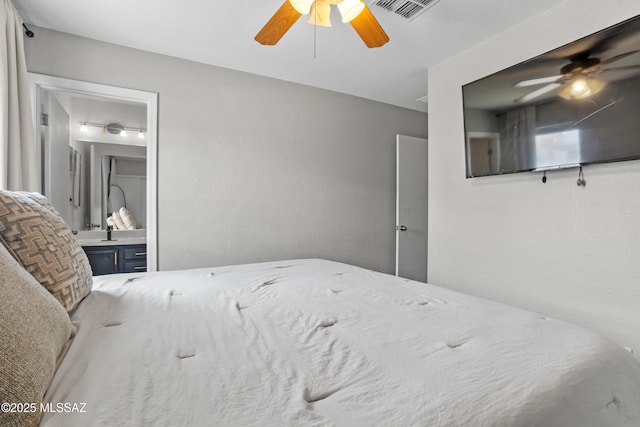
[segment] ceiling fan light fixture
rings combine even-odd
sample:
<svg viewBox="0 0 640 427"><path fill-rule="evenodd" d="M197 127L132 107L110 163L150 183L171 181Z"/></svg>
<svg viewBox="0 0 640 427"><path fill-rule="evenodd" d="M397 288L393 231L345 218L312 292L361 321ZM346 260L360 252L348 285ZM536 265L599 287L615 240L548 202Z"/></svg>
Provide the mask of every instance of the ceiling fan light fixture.
<svg viewBox="0 0 640 427"><path fill-rule="evenodd" d="M343 22L348 22L360 37L368 48L376 48L385 45L390 39L363 0L284 0L283 4L267 22L254 38L259 44L271 46L276 45L280 40L303 14L312 13L308 23L330 27L331 5L337 5L341 13ZM432 0L419 0L423 2Z"/></svg>
<svg viewBox="0 0 640 427"><path fill-rule="evenodd" d="M328 1L324 0L317 0L312 3L310 17L307 23L313 24L318 26L331 27L330 17L331 13L331 5Z"/></svg>
<svg viewBox="0 0 640 427"><path fill-rule="evenodd" d="M570 85L570 89L571 95L575 96L579 96L584 94L585 92L589 90L589 88L585 80L583 79L577 79Z"/></svg>
<svg viewBox="0 0 640 427"><path fill-rule="evenodd" d="M341 13L343 23L347 23L350 22L361 14L365 7L364 1L360 0L344 0L336 5Z"/></svg>
<svg viewBox="0 0 640 427"><path fill-rule="evenodd" d="M560 96L568 100L577 99L585 99L598 93L606 86L606 82L599 79L587 77L575 79L564 87L559 93Z"/></svg>
<svg viewBox="0 0 640 427"><path fill-rule="evenodd" d="M290 3L300 14L305 15L309 13L314 2L314 0L288 0Z"/></svg>

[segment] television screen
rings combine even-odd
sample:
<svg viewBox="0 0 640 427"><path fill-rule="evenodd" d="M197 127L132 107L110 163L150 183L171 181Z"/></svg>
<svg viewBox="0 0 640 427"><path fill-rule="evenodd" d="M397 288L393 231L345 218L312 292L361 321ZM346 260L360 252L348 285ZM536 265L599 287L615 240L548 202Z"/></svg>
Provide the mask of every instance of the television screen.
<svg viewBox="0 0 640 427"><path fill-rule="evenodd" d="M463 96L467 178L472 177L571 167L595 163L640 159L640 20L639 16L463 86Z"/></svg>

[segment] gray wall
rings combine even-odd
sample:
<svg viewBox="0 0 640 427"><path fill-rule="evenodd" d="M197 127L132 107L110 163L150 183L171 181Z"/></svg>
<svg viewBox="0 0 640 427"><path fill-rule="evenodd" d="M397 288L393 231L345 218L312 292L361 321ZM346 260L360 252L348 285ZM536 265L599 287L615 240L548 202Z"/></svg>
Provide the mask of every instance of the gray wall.
<svg viewBox="0 0 640 427"><path fill-rule="evenodd" d="M387 272L394 268L395 178L395 134L424 137L428 134L426 114L332 92L95 41L43 29L35 29L36 38L26 40L26 54L29 71L159 93L158 200L160 270L304 257L325 257Z"/></svg>
<svg viewBox="0 0 640 427"><path fill-rule="evenodd" d="M587 184L585 188L576 187L577 169L550 173L546 184L541 184L541 173L527 173L465 180L465 163L462 101L459 95L462 85L590 34L640 13L640 2L626 0L603 3L595 0L566 0L542 15L537 16L429 69L429 202L429 282L517 305L551 316L586 326L640 352L640 317L637 312L640 294L640 161L634 161L586 167L584 171Z"/></svg>

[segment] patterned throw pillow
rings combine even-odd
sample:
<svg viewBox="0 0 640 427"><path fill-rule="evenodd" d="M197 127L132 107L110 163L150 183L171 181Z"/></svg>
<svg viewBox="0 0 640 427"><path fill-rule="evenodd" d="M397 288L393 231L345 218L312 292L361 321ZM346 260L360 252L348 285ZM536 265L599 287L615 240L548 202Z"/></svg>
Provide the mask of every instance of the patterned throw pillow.
<svg viewBox="0 0 640 427"><path fill-rule="evenodd" d="M45 197L36 193L0 191L0 240L14 258L70 312L90 291L92 283L92 271L86 255L68 226Z"/></svg>

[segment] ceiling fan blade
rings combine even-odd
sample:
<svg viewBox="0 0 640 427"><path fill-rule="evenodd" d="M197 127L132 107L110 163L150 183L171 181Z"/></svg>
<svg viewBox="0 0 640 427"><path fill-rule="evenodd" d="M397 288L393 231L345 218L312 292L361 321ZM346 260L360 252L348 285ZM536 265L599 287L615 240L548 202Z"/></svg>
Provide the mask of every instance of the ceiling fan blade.
<svg viewBox="0 0 640 427"><path fill-rule="evenodd" d="M352 26L359 35L366 45L370 48L380 47L387 43L390 39L378 22L368 7L366 5L362 11L357 17L350 21Z"/></svg>
<svg viewBox="0 0 640 427"><path fill-rule="evenodd" d="M285 0L283 4L267 23L264 26L255 37L256 41L264 45L275 45L302 15L293 7L289 0Z"/></svg>
<svg viewBox="0 0 640 427"><path fill-rule="evenodd" d="M513 100L514 103L523 103L529 101L538 97L546 93L563 86L562 84L558 83L552 83L548 85L531 92Z"/></svg>
<svg viewBox="0 0 640 427"><path fill-rule="evenodd" d="M561 75L552 76L527 80L521 81L513 85L513 87L526 87L544 84L554 83L564 76Z"/></svg>
<svg viewBox="0 0 640 427"><path fill-rule="evenodd" d="M600 67L617 61L634 54L640 52L639 50L633 50L635 51L630 51L613 57L599 63Z"/></svg>
<svg viewBox="0 0 640 427"><path fill-rule="evenodd" d="M597 73L603 71L602 67L620 60L626 57L634 54L640 51L634 50L612 57L607 60L598 63L581 71L582 73L586 74Z"/></svg>
<svg viewBox="0 0 640 427"><path fill-rule="evenodd" d="M636 70L640 69L640 65L633 65L629 66L617 67L612 68L602 69L598 70L597 73L609 72L614 71L619 71Z"/></svg>

